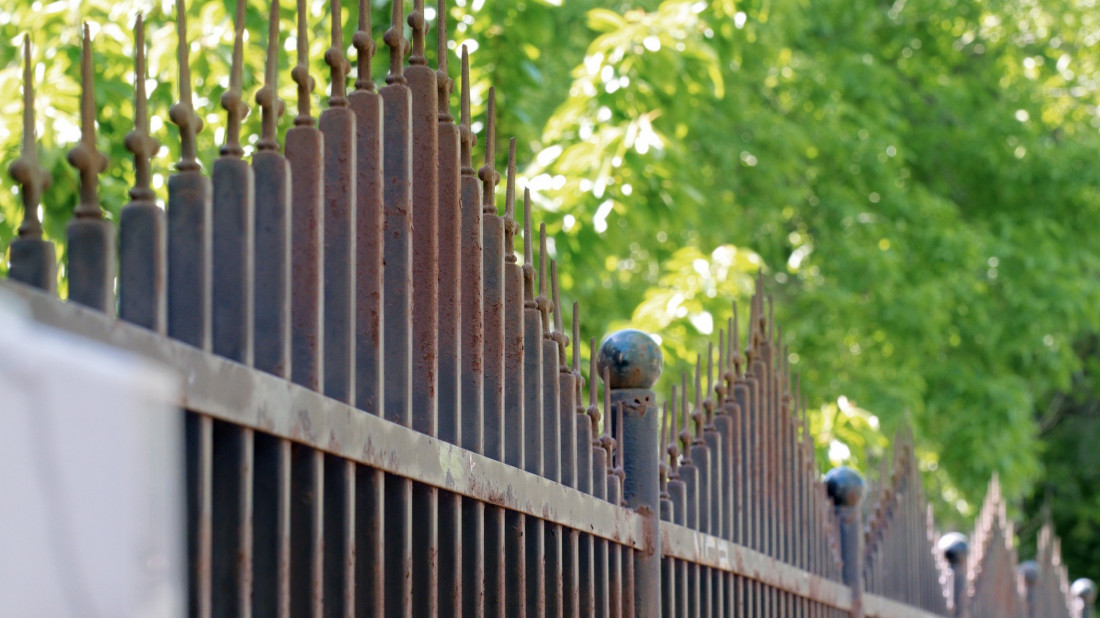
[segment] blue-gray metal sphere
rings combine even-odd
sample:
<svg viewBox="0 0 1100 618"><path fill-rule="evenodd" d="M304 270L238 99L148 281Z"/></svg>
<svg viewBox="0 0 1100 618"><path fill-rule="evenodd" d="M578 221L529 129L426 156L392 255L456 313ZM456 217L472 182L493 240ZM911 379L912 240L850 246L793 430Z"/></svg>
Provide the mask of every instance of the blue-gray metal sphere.
<svg viewBox="0 0 1100 618"><path fill-rule="evenodd" d="M950 532L941 537L938 544L938 549L943 555L946 561L954 567L964 561L968 553L969 548L968 539L964 534L957 532Z"/></svg>
<svg viewBox="0 0 1100 618"><path fill-rule="evenodd" d="M829 471L825 477L826 487L828 495L836 506L856 506L863 497L865 486L863 479L857 472L846 466L840 466Z"/></svg>
<svg viewBox="0 0 1100 618"><path fill-rule="evenodd" d="M1084 577L1073 582L1071 592L1074 597L1079 598L1088 606L1094 604L1097 598L1097 585L1091 580Z"/></svg>
<svg viewBox="0 0 1100 618"><path fill-rule="evenodd" d="M1026 584L1029 586L1035 585L1039 580L1040 570L1038 565L1033 559L1022 563L1018 566L1017 571L1023 578Z"/></svg>
<svg viewBox="0 0 1100 618"><path fill-rule="evenodd" d="M659 346L649 335L639 330L628 329L614 332L604 340L600 347L597 358L597 362L601 377L605 368L609 369L611 389L650 389L657 381L663 368L663 357Z"/></svg>

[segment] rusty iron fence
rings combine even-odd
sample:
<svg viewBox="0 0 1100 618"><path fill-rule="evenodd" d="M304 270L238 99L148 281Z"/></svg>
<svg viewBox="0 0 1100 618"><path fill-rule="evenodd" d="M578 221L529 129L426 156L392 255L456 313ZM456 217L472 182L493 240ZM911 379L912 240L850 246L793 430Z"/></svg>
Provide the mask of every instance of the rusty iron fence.
<svg viewBox="0 0 1100 618"><path fill-rule="evenodd" d="M1084 579L1070 587L1050 527L1043 530L1038 561L1017 567L1011 532L995 481L973 534L973 558L962 535L936 536L923 498L911 433L901 432L866 504L863 479L846 467L819 474L802 397L760 279L743 335L736 305L725 329L661 403L652 389L661 371L660 349L643 333L624 330L590 346L589 368L581 367L578 305L573 303L570 335L543 224L536 237L528 193L522 195L523 231L517 223L515 141L510 142L503 213L496 203L494 92L489 89L482 166L475 170L467 54L462 55L459 121L452 116L444 1L438 3L437 68L428 66L423 0L407 16L413 40L404 39L404 3L393 2L387 83L377 89L369 74L376 48L367 0L359 0L356 79L347 93L351 63L343 55L339 3L332 12L328 106L312 115L305 0L298 0L297 111L281 149L276 137L284 105L277 97L278 4L272 1L264 86L256 94L263 130L249 162L241 143L241 120L248 112L241 86L244 2L238 2L224 144L208 176L198 162L195 139L203 124L193 105L184 7L178 3L179 99L168 115L178 127L182 151L161 209L150 186L150 159L159 146L149 132L142 19L136 25L134 129L124 139L134 158L135 182L116 228L100 207L96 180L108 162L96 149L91 40L84 26L80 141L68 157L80 175L80 200L67 229L67 303L57 299L57 259L36 215L46 177L36 158L30 37L25 48L23 153L10 167L22 190L26 217L9 249L10 281L0 287L23 297L41 322L132 350L175 367L185 376L188 608L194 616L934 616L1090 617L1096 587ZM522 265L514 248L522 233Z"/></svg>

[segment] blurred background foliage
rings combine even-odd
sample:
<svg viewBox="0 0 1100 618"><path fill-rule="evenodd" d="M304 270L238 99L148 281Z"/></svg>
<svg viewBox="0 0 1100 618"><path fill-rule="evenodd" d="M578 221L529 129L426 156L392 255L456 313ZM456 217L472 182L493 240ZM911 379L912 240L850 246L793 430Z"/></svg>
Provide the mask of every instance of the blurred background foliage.
<svg viewBox="0 0 1100 618"><path fill-rule="evenodd" d="M1100 576L1100 392L1097 350L1100 253L1091 234L1100 228L1100 124L1097 56L1100 21L1092 0L650 0L450 0L447 14L453 54L463 42L472 53L475 130L481 131L488 85L497 86L501 170L508 136L518 137L521 174L551 235L551 253L562 265L563 297L582 302L584 340L630 324L659 336L667 363L662 392L688 371L731 316L731 299L745 307L756 275L762 272L810 410L822 460L875 471L900 423L911 423L940 527L966 529L995 471L1013 502L1026 557L1043 508L1050 508L1073 574ZM79 22L90 21L94 38L99 147L112 158L102 183L102 205L116 217L132 181L132 164L122 144L132 116L132 25L139 9L147 14L152 132L164 144L153 166L160 199L178 152L177 130L165 120L178 86L172 4L147 0L21 0L0 13L0 151L4 165L18 157L20 136L20 43L27 32L34 43L40 153L54 180L43 205L47 234L59 242L76 201L76 175L64 157L77 138ZM228 84L232 4L195 0L188 9L197 107L208 123L198 140L207 169L225 132L219 97ZM248 0L244 86L249 101L260 86L268 6ZM308 0L315 113L325 106L328 3ZM280 93L293 106L294 9L283 0ZM0 246L6 247L22 217L16 188L6 176L0 184ZM380 40L389 18L388 1L371 0L379 53L374 78L381 82L388 55ZM343 0L344 39L354 62L355 2ZM245 121L249 145L258 135L259 113Z"/></svg>

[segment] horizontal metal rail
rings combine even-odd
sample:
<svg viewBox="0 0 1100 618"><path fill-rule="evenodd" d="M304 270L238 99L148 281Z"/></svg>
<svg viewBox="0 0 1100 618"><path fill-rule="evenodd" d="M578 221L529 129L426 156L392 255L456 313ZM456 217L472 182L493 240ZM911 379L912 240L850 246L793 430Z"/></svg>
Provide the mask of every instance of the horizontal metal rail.
<svg viewBox="0 0 1100 618"><path fill-rule="evenodd" d="M647 550L643 518L635 512L390 422L274 376L221 358L72 303L66 303L22 284L0 281L0 290L13 292L28 302L33 317L41 323L146 356L183 372L182 407L190 411L300 443L377 469L608 540L638 550Z"/></svg>
<svg viewBox="0 0 1100 618"><path fill-rule="evenodd" d="M711 535L700 533L683 526L661 521L662 552L666 556L724 571L758 581L770 587L839 609L850 610L852 605L850 589L844 584L826 579L775 559L764 554Z"/></svg>

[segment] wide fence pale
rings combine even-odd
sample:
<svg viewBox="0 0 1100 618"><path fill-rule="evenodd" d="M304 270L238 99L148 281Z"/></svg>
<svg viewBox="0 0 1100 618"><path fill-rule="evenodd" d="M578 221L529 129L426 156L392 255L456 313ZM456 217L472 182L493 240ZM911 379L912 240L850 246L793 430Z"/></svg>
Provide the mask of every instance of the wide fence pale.
<svg viewBox="0 0 1100 618"><path fill-rule="evenodd" d="M652 390L663 368L659 347L642 332L612 333L582 367L578 304L572 305L570 334L544 227L535 225L527 192L517 198L515 140L510 141L503 211L497 205L495 94L490 88L482 141L485 164L475 170L468 57L463 51L458 122L452 116L444 1L439 0L436 67L428 66L423 0L407 16L413 40L404 39L404 4L396 1L382 42L389 48L389 74L380 88L369 77L376 47L367 0L359 1L355 86L347 93L352 64L344 55L338 1L332 5L328 107L313 117L306 5L297 0L296 115L280 149L278 5L271 3L265 83L256 95L263 128L249 162L241 145L241 121L248 111L241 85L244 3L237 5L225 138L208 176L199 163L195 137L204 125L193 104L185 7L178 3L179 97L168 118L179 127L181 157L169 179L167 207L156 205L149 161L160 145L149 133L142 20L136 22L134 129L124 140L134 158L135 182L116 228L98 203L97 176L108 164L96 147L91 38L84 27L80 142L68 158L80 174L80 200L67 230L67 301L58 300L56 255L36 216L47 176L37 164L30 42L25 40L24 151L10 168L21 187L26 216L10 249L9 281L0 286L24 298L36 320L157 359L182 373L185 432L188 607L192 616L744 616L767 617L1090 616L1096 587L1083 579L1070 588L1052 531L1044 528L1038 560L1017 578L1012 538L995 483L974 535L973 557L962 535L937 538L923 497L911 433L903 430L866 503L864 481L847 467L819 473L802 396L761 278L742 322L738 305L694 368L663 398Z"/></svg>

